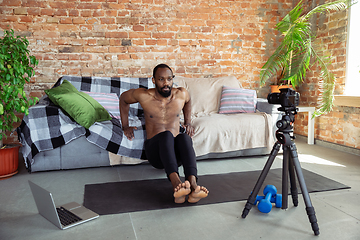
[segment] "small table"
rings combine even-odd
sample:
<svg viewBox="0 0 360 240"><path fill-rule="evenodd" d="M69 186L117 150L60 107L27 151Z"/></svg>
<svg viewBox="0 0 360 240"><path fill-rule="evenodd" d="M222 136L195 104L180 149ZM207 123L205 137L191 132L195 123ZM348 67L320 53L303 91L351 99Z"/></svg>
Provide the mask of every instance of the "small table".
<svg viewBox="0 0 360 240"><path fill-rule="evenodd" d="M313 118L312 117L313 112L314 114L315 108L315 107L297 106L298 110L298 112L308 112L308 144L314 144L314 128L315 122Z"/></svg>

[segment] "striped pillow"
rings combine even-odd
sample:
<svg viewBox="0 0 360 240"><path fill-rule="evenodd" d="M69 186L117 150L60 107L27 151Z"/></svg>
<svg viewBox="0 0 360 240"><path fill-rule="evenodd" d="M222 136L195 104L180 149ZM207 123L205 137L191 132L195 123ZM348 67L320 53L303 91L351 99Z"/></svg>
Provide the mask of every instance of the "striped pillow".
<svg viewBox="0 0 360 240"><path fill-rule="evenodd" d="M237 113L246 113L255 112L256 109L257 99L256 91L254 90L239 88L235 88L224 86L223 86L220 105L219 112L220 114Z"/></svg>
<svg viewBox="0 0 360 240"><path fill-rule="evenodd" d="M86 93L93 98L103 106L109 113L112 118L120 119L119 103L119 99L117 95L114 93L104 93L92 92L88 92L84 91L84 93Z"/></svg>

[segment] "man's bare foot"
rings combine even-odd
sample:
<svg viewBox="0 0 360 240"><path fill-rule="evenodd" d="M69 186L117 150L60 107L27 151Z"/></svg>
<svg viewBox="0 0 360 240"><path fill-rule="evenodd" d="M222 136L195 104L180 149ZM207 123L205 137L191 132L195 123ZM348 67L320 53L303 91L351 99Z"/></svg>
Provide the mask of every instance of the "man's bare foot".
<svg viewBox="0 0 360 240"><path fill-rule="evenodd" d="M174 190L174 194L173 195L175 199L175 203L184 203L187 195L190 194L191 191L190 186L190 182L186 180L184 183L180 183Z"/></svg>
<svg viewBox="0 0 360 240"><path fill-rule="evenodd" d="M205 187L201 186L197 186L190 194L188 200L188 202L192 203L196 203L203 198L207 197L209 192Z"/></svg>

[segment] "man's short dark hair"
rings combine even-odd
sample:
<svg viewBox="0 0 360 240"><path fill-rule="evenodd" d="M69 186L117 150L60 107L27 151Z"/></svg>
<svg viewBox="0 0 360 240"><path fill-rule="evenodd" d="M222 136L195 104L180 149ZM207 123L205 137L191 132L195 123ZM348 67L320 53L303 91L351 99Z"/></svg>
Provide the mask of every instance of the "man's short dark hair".
<svg viewBox="0 0 360 240"><path fill-rule="evenodd" d="M164 64L158 64L153 70L153 76L155 79L155 75L158 69L161 68L168 68L172 73L173 76L173 71L172 70L168 65Z"/></svg>

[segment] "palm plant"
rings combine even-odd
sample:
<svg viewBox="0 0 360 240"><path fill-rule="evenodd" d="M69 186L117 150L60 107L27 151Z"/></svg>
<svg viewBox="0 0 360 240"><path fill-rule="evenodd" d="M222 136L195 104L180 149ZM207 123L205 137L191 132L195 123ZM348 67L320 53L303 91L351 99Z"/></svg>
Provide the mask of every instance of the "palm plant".
<svg viewBox="0 0 360 240"><path fill-rule="evenodd" d="M307 72L313 64L319 64L321 71L319 79L321 84L322 98L320 107L315 111L314 117L331 111L333 106L333 97L336 77L329 71L328 67L331 63L331 56L326 54L312 30L311 17L318 13L321 14L327 12L344 10L351 6L352 0L338 0L320 5L314 8L307 13L303 15L303 0L301 0L294 9L293 9L276 25L276 29L282 33L283 39L278 47L262 68L260 74L260 85L264 85L267 80L275 75L281 70L284 74L281 80L295 87L304 81Z"/></svg>

